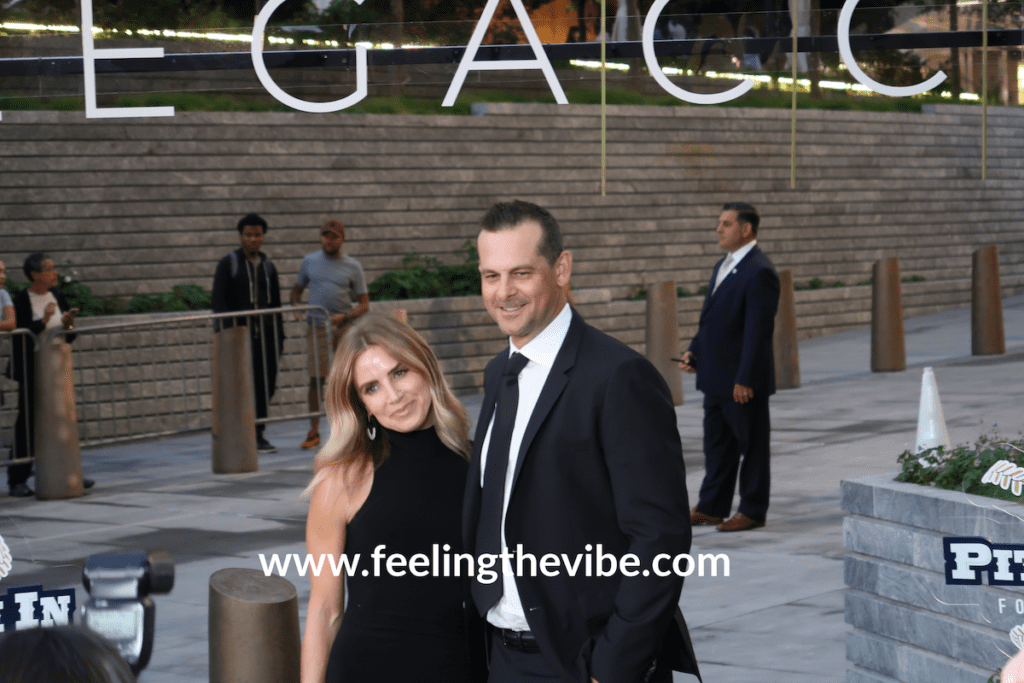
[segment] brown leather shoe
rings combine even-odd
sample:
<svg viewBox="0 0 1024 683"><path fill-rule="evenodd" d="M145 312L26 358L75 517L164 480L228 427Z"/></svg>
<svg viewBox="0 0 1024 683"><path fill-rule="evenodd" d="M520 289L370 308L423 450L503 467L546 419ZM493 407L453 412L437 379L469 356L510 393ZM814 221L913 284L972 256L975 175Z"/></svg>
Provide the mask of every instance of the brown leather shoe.
<svg viewBox="0 0 1024 683"><path fill-rule="evenodd" d="M765 521L758 521L750 518L740 513L736 513L732 518L716 526L719 531L726 532L745 531L765 527Z"/></svg>
<svg viewBox="0 0 1024 683"><path fill-rule="evenodd" d="M724 518L718 517L714 517L698 511L696 507L693 507L690 512L691 525L715 525L722 522Z"/></svg>

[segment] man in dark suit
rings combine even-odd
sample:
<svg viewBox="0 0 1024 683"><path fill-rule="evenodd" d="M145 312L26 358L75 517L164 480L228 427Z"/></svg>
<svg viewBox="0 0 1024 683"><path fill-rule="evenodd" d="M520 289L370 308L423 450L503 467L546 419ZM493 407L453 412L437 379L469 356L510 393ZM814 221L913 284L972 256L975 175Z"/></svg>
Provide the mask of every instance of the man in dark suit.
<svg viewBox="0 0 1024 683"><path fill-rule="evenodd" d="M755 246L759 216L754 206L738 202L724 205L718 225L719 246L729 253L714 268L703 307L697 333L683 357L682 369L697 373L696 387L704 393L704 441L706 472L696 506L691 511L692 524L715 524L720 531L741 531L764 527L769 501L770 475L769 469L770 441L769 397L775 390L772 339L780 289L779 279L770 260ZM736 515L724 522L731 508L738 471L741 501Z"/></svg>
<svg viewBox="0 0 1024 683"><path fill-rule="evenodd" d="M683 579L656 558L688 554L691 537L681 446L670 392L655 368L639 354L590 326L567 304L565 291L572 268L572 255L563 249L559 225L546 209L521 201L496 204L484 217L478 241L483 298L488 312L509 337L510 347L490 362L485 371L485 396L475 439L464 508L465 547L479 557L510 552L493 584L473 580L473 602L489 623L489 683L539 681L621 683L670 682L673 669L699 675L688 633L678 605ZM606 556L602 573L597 572L597 547ZM637 558L632 566L619 561L631 554ZM565 566L579 560L574 572Z"/></svg>

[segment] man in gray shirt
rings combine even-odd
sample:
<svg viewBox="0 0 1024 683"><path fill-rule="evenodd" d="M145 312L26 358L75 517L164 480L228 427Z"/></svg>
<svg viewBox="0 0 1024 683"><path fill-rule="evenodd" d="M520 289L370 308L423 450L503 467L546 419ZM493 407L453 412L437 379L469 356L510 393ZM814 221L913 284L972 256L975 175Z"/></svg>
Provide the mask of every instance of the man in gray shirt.
<svg viewBox="0 0 1024 683"><path fill-rule="evenodd" d="M307 255L302 260L296 282L291 293L291 305L300 304L303 289L310 288L309 304L325 308L330 313L331 345L335 348L348 324L369 310L369 297L364 273L359 263L353 258L341 252L345 237L345 226L340 220L329 219L320 230L321 250ZM307 345L310 377L309 394L309 408L311 413L319 413L319 390L326 378L329 369L328 360L327 337L324 312L313 310L308 315ZM310 430L301 448L310 449L320 446L319 417L312 417Z"/></svg>

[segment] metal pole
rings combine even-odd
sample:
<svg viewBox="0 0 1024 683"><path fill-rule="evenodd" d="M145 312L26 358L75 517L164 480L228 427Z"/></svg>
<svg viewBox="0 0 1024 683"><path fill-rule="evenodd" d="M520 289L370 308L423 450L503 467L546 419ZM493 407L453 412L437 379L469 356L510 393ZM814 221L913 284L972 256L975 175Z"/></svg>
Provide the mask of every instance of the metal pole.
<svg viewBox="0 0 1024 683"><path fill-rule="evenodd" d="M791 139L791 172L790 185L791 189L795 189L796 169L796 126L797 104L797 40L799 8L799 0L793 0L793 21L792 50L791 54L792 70Z"/></svg>
<svg viewBox="0 0 1024 683"><path fill-rule="evenodd" d="M83 494L83 480L74 392L71 347L61 336L42 341L36 357L35 422L34 440L36 463L35 471L36 495L40 500L79 497Z"/></svg>
<svg viewBox="0 0 1024 683"><path fill-rule="evenodd" d="M225 568L215 572L209 579L209 612L208 616L209 650L209 683L298 683L300 669L300 643L297 592L295 586L287 579L280 576L265 576L259 569Z"/></svg>
<svg viewBox="0 0 1024 683"><path fill-rule="evenodd" d="M1005 331L1002 310L998 247L994 245L974 251L972 258L972 355L1005 354Z"/></svg>
<svg viewBox="0 0 1024 683"><path fill-rule="evenodd" d="M254 384L248 328L242 324L215 332L213 346L212 472L227 474L254 471L258 469L258 458L256 449Z"/></svg>
<svg viewBox="0 0 1024 683"><path fill-rule="evenodd" d="M794 288L794 281L792 270L787 269L779 272L780 286L780 295L773 336L773 349L775 361L776 389L798 388L801 386L798 341Z"/></svg>
<svg viewBox="0 0 1024 683"><path fill-rule="evenodd" d="M680 341L679 337L676 286L674 281L664 281L648 286L646 305L646 356L666 381L671 392L674 405L682 405L684 400L681 369L671 358L677 353Z"/></svg>
<svg viewBox="0 0 1024 683"><path fill-rule="evenodd" d="M987 108L988 86L988 37L987 26L988 14L987 10L988 4L988 0L983 0L982 5L982 101L983 105L982 116L982 147L981 151L982 175L982 180L987 179Z"/></svg>
<svg viewBox="0 0 1024 683"><path fill-rule="evenodd" d="M872 289L871 368L873 372L886 371L901 371L906 369L906 360L899 260L896 256L877 261L873 266Z"/></svg>
<svg viewBox="0 0 1024 683"><path fill-rule="evenodd" d="M601 0L600 33L600 61L601 65L600 72L601 106L601 129L600 133L601 157L601 197L606 196L606 148L607 144L606 121L606 6L606 0ZM622 3L626 0L618 0Z"/></svg>

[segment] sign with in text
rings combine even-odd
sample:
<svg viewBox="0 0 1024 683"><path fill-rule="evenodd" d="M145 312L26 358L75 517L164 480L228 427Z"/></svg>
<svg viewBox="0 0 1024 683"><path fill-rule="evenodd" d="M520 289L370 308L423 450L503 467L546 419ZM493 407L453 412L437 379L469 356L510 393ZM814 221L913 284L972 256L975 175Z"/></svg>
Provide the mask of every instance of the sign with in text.
<svg viewBox="0 0 1024 683"><path fill-rule="evenodd" d="M75 607L75 589L71 588L64 589L46 590L40 585L9 588L5 595L0 595L0 632L40 627L46 627L72 624Z"/></svg>

